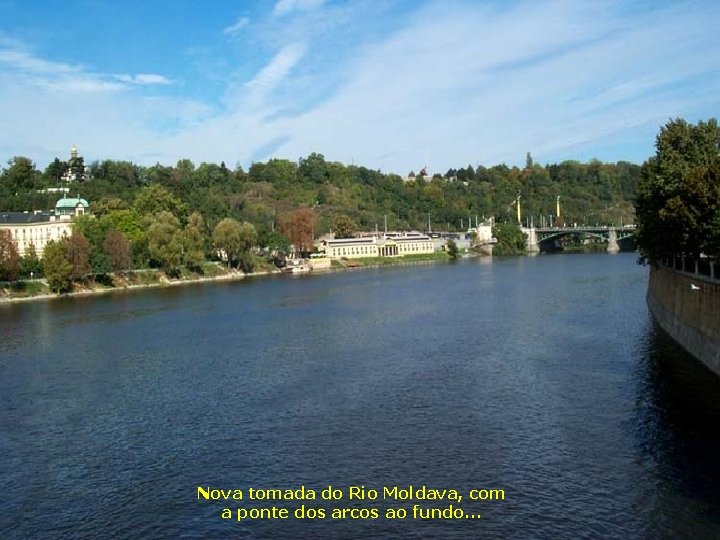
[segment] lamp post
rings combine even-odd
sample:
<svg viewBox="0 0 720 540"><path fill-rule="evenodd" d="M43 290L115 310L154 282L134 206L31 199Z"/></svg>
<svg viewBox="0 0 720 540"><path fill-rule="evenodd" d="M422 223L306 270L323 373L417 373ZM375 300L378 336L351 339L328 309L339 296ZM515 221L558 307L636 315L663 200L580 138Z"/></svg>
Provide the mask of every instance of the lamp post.
<svg viewBox="0 0 720 540"><path fill-rule="evenodd" d="M520 191L518 191L517 200L516 198L517 210L517 216L518 224L521 228L522 227L521 216L521 210L520 203L521 195Z"/></svg>

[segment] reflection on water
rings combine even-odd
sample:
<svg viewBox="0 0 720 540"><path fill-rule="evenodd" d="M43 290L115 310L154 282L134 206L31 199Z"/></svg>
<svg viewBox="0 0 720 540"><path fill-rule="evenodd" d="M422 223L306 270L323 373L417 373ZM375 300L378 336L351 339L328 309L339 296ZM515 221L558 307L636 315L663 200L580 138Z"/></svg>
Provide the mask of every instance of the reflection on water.
<svg viewBox="0 0 720 540"><path fill-rule="evenodd" d="M720 469L717 464L720 453L720 379L688 354L653 321L648 323L640 340L637 368L637 444L640 450L644 465L656 483L654 502L658 519L648 529L654 537L680 537L713 538L720 534Z"/></svg>

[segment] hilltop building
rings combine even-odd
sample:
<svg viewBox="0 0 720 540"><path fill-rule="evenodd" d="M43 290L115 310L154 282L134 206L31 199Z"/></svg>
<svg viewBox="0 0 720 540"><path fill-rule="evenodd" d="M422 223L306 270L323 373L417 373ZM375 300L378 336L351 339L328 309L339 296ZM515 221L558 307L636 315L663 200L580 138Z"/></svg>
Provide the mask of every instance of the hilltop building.
<svg viewBox="0 0 720 540"><path fill-rule="evenodd" d="M64 237L69 237L72 231L71 227L73 218L89 213L89 205L87 200L80 198L63 198L57 201L54 211L16 212L10 212L0 211L0 229L8 229L16 245L20 256L24 256L32 244L35 248L38 257L42 258L45 246L51 241L57 241Z"/></svg>
<svg viewBox="0 0 720 540"><path fill-rule="evenodd" d="M88 177L89 169L85 166L83 157L78 155L78 150L74 144L70 151L70 158L67 164L68 168L62 176L61 180L66 183L73 182L84 182Z"/></svg>

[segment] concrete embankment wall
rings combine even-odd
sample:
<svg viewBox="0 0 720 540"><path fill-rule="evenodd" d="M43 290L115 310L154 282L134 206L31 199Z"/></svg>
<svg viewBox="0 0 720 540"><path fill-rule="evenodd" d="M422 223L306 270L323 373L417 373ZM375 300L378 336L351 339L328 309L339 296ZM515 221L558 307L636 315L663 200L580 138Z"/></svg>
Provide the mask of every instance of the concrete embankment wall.
<svg viewBox="0 0 720 540"><path fill-rule="evenodd" d="M660 325L670 336L715 373L720 376L720 282L694 274L682 272L661 266L657 268L651 266L647 296L647 302L652 313Z"/></svg>

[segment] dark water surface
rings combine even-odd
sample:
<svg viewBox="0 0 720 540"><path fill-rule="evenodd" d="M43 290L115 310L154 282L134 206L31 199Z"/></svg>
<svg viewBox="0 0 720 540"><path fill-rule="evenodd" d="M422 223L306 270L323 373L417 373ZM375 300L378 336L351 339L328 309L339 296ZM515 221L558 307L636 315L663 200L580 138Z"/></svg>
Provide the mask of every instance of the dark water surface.
<svg viewBox="0 0 720 540"><path fill-rule="evenodd" d="M720 538L720 383L690 359L652 324L645 302L647 270L634 264L634 256L604 254L523 258L365 270L299 278L273 278L0 307L0 538L476 538ZM504 488L505 500L454 504L483 518L439 521L332 520L221 521L222 507L296 506L301 503L244 501L226 503L197 501L197 486L283 488L304 485L312 489L422 485L441 488ZM411 508L419 501L305 501L308 506ZM448 507L448 502L424 502L423 506Z"/></svg>

